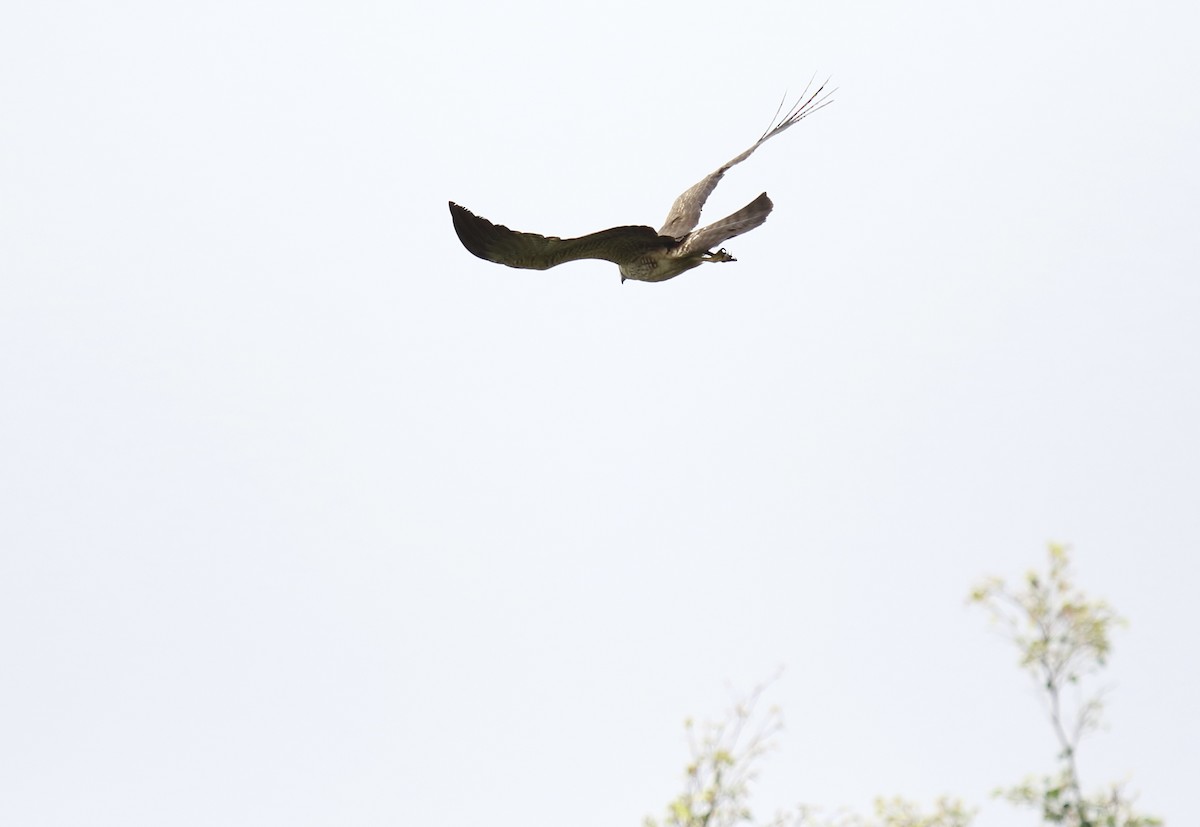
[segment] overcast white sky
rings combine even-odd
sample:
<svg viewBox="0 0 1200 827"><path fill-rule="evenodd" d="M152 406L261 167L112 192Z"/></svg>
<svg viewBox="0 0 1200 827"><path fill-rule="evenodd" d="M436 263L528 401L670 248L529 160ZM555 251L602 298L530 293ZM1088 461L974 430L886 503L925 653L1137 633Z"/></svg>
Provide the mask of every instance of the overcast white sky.
<svg viewBox="0 0 1200 827"><path fill-rule="evenodd" d="M1145 809L1185 824L1198 768L1196 556L1200 546L1200 16L1194 3L566 3L18 3L0 15L0 822L15 825L451 825L635 827L678 791L685 752L681 720L720 714L730 694L786 668L771 694L789 723L755 798L762 813L790 803L863 806L876 794L959 794L984 805L980 827L1034 823L986 794L1053 765L1054 743L1013 654L963 598L976 580L1041 564L1047 540L1072 542L1082 585L1130 617L1108 674L1110 727L1080 754L1086 784L1130 777ZM738 263L700 268L664 284L620 283L615 265L585 261L545 272L511 270L472 258L453 235L447 199L516 228L567 236L632 222L659 225L676 194L757 138L786 89L795 94L814 72L835 77L837 103L771 142L719 186L706 217L725 215L767 189L777 206L766 226L729 244Z"/></svg>

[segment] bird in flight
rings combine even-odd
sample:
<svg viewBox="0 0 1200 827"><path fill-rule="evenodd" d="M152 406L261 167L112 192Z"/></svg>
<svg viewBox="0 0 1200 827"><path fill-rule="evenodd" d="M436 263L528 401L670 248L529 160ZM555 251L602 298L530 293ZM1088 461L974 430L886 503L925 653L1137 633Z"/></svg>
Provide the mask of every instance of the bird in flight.
<svg viewBox="0 0 1200 827"><path fill-rule="evenodd" d="M491 222L450 201L449 206L455 230L464 247L479 258L516 268L542 270L579 259L600 259L618 264L622 282L628 279L653 282L668 280L705 262L736 261L723 247L713 252L712 248L763 224L774 206L765 192L743 208L712 224L696 229L703 206L725 173L733 166L747 159L760 145L832 102L833 89L826 93L824 83L810 95L807 88L795 105L781 118L782 101L765 133L749 148L695 184L676 199L660 231L647 226L621 226L575 238L562 238L515 231Z"/></svg>

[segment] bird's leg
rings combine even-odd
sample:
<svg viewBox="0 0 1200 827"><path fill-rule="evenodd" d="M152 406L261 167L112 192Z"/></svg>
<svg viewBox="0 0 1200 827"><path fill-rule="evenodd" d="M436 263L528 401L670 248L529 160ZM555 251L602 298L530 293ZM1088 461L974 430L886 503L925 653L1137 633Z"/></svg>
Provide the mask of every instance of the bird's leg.
<svg viewBox="0 0 1200 827"><path fill-rule="evenodd" d="M720 248L716 253L710 251L705 254L704 261L713 262L726 262L737 261L724 248Z"/></svg>

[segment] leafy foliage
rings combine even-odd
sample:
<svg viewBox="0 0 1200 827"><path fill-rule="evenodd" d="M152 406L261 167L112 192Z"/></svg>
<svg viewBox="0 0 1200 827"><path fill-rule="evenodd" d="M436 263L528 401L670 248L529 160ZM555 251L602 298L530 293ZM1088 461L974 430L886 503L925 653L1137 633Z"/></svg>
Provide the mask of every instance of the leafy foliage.
<svg viewBox="0 0 1200 827"><path fill-rule="evenodd" d="M755 779L757 759L773 746L774 738L783 728L782 716L778 707L772 707L763 714L755 714L764 686L760 686L744 701L737 703L722 722L704 724L698 730L691 718L685 722L692 759L686 769L686 788L668 807L667 813L661 823L651 818L646 819L646 827L730 827L754 820L747 804L750 783Z"/></svg>
<svg viewBox="0 0 1200 827"><path fill-rule="evenodd" d="M783 729L782 713L777 706L760 713L757 706L767 685L760 685L743 701L736 703L721 722L706 724L698 728L692 720L685 721L692 758L685 771L685 790L670 803L662 820L645 819L645 827L732 827L756 822L748 804L750 786L756 777L756 764L759 758L774 746L776 737ZM898 798L875 800L874 817L868 818L847 812L824 816L814 808L802 806L791 812L779 813L762 827L967 827L972 815L957 799L939 799L930 815L923 814L915 803Z"/></svg>
<svg viewBox="0 0 1200 827"><path fill-rule="evenodd" d="M1033 677L1060 746L1057 772L997 791L997 795L1016 805L1038 811L1044 825L1067 827L1160 827L1162 820L1134 812L1132 801L1119 784L1084 796L1075 757L1081 739L1099 725L1102 706L1100 695L1083 693L1083 681L1103 669L1111 652L1111 632L1124 622L1106 602L1090 600L1073 582L1068 547L1055 544L1050 546L1047 573L1028 572L1020 589L1012 589L997 577L986 581L972 592L971 601L987 608L1019 650L1019 665ZM771 748L783 725L781 713L775 706L760 715L756 709L765 687L760 686L743 702L736 704L722 722L697 728L691 720L686 723L691 751L684 790L669 806L661 822L648 817L645 827L732 827L755 823L748 802L758 760ZM968 827L975 813L956 798L941 798L927 814L916 803L900 798L877 798L871 816L839 811L828 815L806 805L777 815L762 827ZM1064 694L1068 686L1077 690L1069 700Z"/></svg>
<svg viewBox="0 0 1200 827"><path fill-rule="evenodd" d="M1022 590L1014 590L995 577L973 590L971 600L986 607L1005 629L1020 653L1020 666L1032 676L1039 690L1060 747L1058 772L997 792L1012 803L1040 811L1043 823L1077 827L1151 827L1161 824L1160 819L1134 814L1132 803L1117 784L1089 796L1082 792L1076 759L1079 742L1100 723L1103 704L1099 693L1083 694L1081 682L1104 667L1111 650L1110 631L1124 622L1106 602L1089 600L1073 583L1068 547L1056 543L1050 546L1048 574L1028 573ZM1079 689L1078 700L1070 706L1064 692L1068 686Z"/></svg>
<svg viewBox="0 0 1200 827"><path fill-rule="evenodd" d="M967 827L972 820L973 812L965 807L960 800L944 797L937 800L931 813L925 815L918 804L900 797L875 799L873 816L867 816L851 813L843 813L828 817L819 817L817 811L802 806L794 827Z"/></svg>

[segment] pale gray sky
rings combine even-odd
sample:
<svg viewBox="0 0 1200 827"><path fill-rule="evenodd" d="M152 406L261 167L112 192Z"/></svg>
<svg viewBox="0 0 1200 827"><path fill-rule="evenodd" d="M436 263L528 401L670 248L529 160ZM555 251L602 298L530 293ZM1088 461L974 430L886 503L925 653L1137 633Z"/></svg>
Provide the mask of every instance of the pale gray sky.
<svg viewBox="0 0 1200 827"><path fill-rule="evenodd" d="M685 756L682 718L719 714L729 693L786 668L772 695L790 724L756 797L762 813L793 802L864 806L875 793L983 800L980 827L1033 823L986 794L1052 764L1053 743L1013 655L963 598L976 580L1040 565L1049 539L1073 543L1082 585L1129 616L1111 667L1110 725L1081 754L1086 783L1130 777L1145 809L1184 823L1197 770L1196 558L1200 543L1200 67L1195 3L997 3L990 4L511 3L13 3L0 14L0 456L0 823L19 825L463 824L634 827L676 793ZM532 273L480 262L457 243L446 200L518 229L568 236L626 223L660 224L674 196L759 136L785 89L795 94L813 73L834 75L838 102L768 144L720 185L705 217L725 215L766 189L777 205L766 226L728 245L739 260L658 284L626 283L603 261Z"/></svg>

